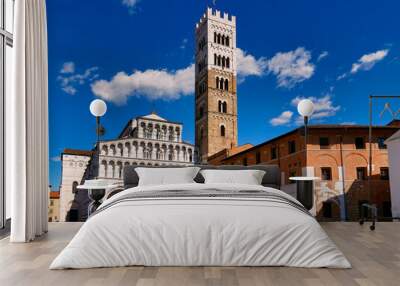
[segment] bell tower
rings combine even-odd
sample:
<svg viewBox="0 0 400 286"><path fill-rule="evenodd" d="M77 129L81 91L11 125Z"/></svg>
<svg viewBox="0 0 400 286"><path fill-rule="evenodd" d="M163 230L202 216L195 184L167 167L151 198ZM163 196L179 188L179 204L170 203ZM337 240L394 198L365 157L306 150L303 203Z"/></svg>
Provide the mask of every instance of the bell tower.
<svg viewBox="0 0 400 286"><path fill-rule="evenodd" d="M201 162L206 162L208 157L224 149L230 149L237 146L237 123L236 56L236 17L207 7L207 11L196 25L196 48L195 57L196 61L195 74L195 142Z"/></svg>

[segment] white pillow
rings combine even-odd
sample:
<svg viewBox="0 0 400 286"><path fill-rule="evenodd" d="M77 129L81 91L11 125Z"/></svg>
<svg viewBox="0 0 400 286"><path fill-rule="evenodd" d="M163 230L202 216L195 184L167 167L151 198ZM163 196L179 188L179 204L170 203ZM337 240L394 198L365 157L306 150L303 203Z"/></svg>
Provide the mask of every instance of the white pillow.
<svg viewBox="0 0 400 286"><path fill-rule="evenodd" d="M201 168L196 167L174 168L148 168L138 167L134 169L137 173L139 178L138 186L159 185L173 184L177 184L194 183L194 179Z"/></svg>
<svg viewBox="0 0 400 286"><path fill-rule="evenodd" d="M215 183L238 184L257 185L261 185L263 178L266 172L262 170L219 170L211 169L209 170L205 170L199 171L204 178L206 184Z"/></svg>

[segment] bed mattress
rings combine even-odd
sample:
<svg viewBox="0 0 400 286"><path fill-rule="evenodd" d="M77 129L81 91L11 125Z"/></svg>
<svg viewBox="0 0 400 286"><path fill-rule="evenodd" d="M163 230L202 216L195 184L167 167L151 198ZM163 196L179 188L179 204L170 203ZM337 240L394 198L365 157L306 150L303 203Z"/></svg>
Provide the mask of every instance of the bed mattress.
<svg viewBox="0 0 400 286"><path fill-rule="evenodd" d="M81 228L72 240L51 264L50 269L110 267L139 265L150 266L277 266L351 268L350 263L322 229L318 223L298 201L279 190L260 186L231 184L194 184L136 187L124 191L106 200Z"/></svg>

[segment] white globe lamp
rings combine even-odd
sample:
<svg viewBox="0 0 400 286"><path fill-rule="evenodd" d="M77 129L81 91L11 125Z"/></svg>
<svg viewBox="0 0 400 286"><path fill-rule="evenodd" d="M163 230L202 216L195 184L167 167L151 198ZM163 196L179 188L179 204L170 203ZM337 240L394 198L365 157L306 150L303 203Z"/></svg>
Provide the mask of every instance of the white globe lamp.
<svg viewBox="0 0 400 286"><path fill-rule="evenodd" d="M313 113L314 111L314 105L312 101L308 99L304 99L299 102L297 107L298 111L301 116L309 118Z"/></svg>
<svg viewBox="0 0 400 286"><path fill-rule="evenodd" d="M305 139L304 137L305 143L305 147L306 157L307 155L307 148L308 138L307 129L309 117L313 114L314 110L314 105L312 101L308 99L304 99L299 102L297 107L298 111L298 112L304 119L304 133Z"/></svg>
<svg viewBox="0 0 400 286"><path fill-rule="evenodd" d="M96 117L96 129L97 141L96 146L98 157L100 154L100 136L104 135L105 131L105 129L101 126L100 122L100 118L105 114L107 110L107 106L105 102L103 100L99 99L94 99L90 104L89 108L92 115ZM97 178L99 176L96 176L96 180Z"/></svg>
<svg viewBox="0 0 400 286"><path fill-rule="evenodd" d="M105 114L107 110L107 106L105 102L103 100L99 99L96 99L92 101L90 105L90 111L93 116L97 117L101 117Z"/></svg>

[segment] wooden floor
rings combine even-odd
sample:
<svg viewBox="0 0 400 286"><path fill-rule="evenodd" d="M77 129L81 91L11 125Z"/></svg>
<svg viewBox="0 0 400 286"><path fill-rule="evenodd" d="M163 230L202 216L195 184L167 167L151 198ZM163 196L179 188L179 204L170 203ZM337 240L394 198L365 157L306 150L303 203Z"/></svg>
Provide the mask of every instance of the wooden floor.
<svg viewBox="0 0 400 286"><path fill-rule="evenodd" d="M352 264L353 268L348 270L326 269L310 269L279 267L135 267L92 269L86 270L48 270L48 266L81 226L81 223L51 223L49 233L41 239L29 244L10 244L7 238L0 241L0 286L35 285L66 285L70 286L91 285L138 285L142 286L163 285L171 286L188 285L253 285L257 286L268 285L400 285L400 223L378 223L376 231L370 232L368 225L360 226L356 223L338 223L322 223L323 227L344 253Z"/></svg>

